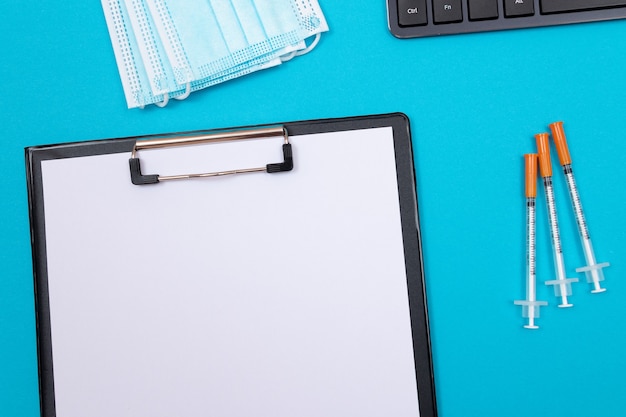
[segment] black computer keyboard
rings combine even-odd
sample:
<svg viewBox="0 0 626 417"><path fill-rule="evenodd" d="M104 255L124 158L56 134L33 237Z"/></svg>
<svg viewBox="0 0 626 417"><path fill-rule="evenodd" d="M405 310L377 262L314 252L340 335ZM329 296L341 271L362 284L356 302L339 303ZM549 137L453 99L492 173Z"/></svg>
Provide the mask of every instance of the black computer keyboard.
<svg viewBox="0 0 626 417"><path fill-rule="evenodd" d="M626 0L387 0L389 27L392 33L399 38L410 38L465 33L534 27L626 18Z"/></svg>

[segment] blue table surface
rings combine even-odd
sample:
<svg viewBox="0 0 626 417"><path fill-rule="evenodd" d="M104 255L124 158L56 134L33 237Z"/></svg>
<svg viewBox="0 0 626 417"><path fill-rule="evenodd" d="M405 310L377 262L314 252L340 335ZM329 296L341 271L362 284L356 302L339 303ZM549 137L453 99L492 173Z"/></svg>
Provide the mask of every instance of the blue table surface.
<svg viewBox="0 0 626 417"><path fill-rule="evenodd" d="M3 48L0 153L0 416L38 417L39 413L33 287L24 157L25 146L156 133L404 111L411 119L438 408L440 417L503 416L623 416L626 409L626 335L624 298L626 293L626 201L624 144L626 137L626 20L543 28L408 40L395 39L387 30L385 1L348 2L320 0L330 27L315 50L288 63L201 91L167 107L127 110L100 2L71 1L66 3L46 1L1 4L0 37ZM535 151L534 134L547 131L549 122L564 121L576 176L598 261L608 261L604 294L592 294L576 268L585 263L563 176L554 162L556 198L568 276L578 276L582 282L574 285L573 309L558 309L556 297L542 282L554 278L550 236L541 185L538 200L538 297L549 302L539 320L540 330L522 329L521 309L512 300L524 298L525 256L525 202L523 192L523 154Z"/></svg>

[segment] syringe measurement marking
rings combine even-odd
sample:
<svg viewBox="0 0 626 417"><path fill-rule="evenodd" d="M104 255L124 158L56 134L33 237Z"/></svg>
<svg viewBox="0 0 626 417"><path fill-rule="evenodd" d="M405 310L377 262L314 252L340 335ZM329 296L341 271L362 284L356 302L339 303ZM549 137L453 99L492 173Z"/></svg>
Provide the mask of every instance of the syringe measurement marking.
<svg viewBox="0 0 626 417"><path fill-rule="evenodd" d="M565 165L563 168L571 198L575 213L576 218L582 238L587 240L591 239L590 238L588 230L584 216L581 203L575 182L571 165Z"/></svg>
<svg viewBox="0 0 626 417"><path fill-rule="evenodd" d="M546 200L548 205L550 225L551 229L551 233L554 246L554 249L557 254L562 254L562 249L561 245L557 219L555 203L551 177L544 177L544 187L546 196Z"/></svg>
<svg viewBox="0 0 626 417"><path fill-rule="evenodd" d="M532 199L529 198L527 202L527 262L529 270L529 275L533 278L536 274L536 231L536 224L535 203L534 198Z"/></svg>
<svg viewBox="0 0 626 417"><path fill-rule="evenodd" d="M535 285L536 275L536 266L535 262L536 250L536 238L535 234L536 224L535 198L529 197L527 200L527 267L528 271L527 282L527 301L536 301L536 289ZM529 306L529 317L534 317L534 306Z"/></svg>

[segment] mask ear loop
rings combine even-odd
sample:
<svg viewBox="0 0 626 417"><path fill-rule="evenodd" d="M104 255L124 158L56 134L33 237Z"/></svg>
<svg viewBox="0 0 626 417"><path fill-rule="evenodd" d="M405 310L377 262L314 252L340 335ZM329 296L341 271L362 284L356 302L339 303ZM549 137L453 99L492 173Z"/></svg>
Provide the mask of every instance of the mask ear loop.
<svg viewBox="0 0 626 417"><path fill-rule="evenodd" d="M187 98L190 94L191 90L190 86L190 82L187 82L185 91L182 95L175 97L174 98L178 100L183 100ZM157 106L162 108L166 106L168 104L169 100L169 93L165 93L164 96L164 101L160 102L153 103Z"/></svg>
<svg viewBox="0 0 626 417"><path fill-rule="evenodd" d="M169 95L170 94L166 93L164 94L164 98L162 102L155 102L154 104L159 107L163 108L164 107L168 104L169 100Z"/></svg>
<svg viewBox="0 0 626 417"><path fill-rule="evenodd" d="M299 51L295 51L295 56L300 56L306 54L316 47L321 37L321 33L317 33L311 44L304 49Z"/></svg>
<svg viewBox="0 0 626 417"><path fill-rule="evenodd" d="M183 100L187 98L190 95L191 91L190 82L187 82L186 84L186 88L184 93L178 96L174 97L177 100Z"/></svg>
<svg viewBox="0 0 626 417"><path fill-rule="evenodd" d="M300 56L306 54L312 50L318 43L321 37L321 33L317 33L314 38L310 45L307 46L303 49L299 51L294 51L280 57L280 58L282 62L286 62L292 59L296 56Z"/></svg>
<svg viewBox="0 0 626 417"><path fill-rule="evenodd" d="M282 62L286 62L290 60L296 56L296 51L293 51L280 57L281 61Z"/></svg>

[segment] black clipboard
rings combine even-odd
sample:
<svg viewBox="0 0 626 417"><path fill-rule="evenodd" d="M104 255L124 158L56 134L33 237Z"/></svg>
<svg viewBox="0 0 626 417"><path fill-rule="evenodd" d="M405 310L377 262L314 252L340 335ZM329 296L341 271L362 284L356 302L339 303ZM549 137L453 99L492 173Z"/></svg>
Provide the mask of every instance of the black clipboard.
<svg viewBox="0 0 626 417"><path fill-rule="evenodd" d="M25 148L33 253L41 409L43 417L171 415L365 416L436 416L436 408L409 120L401 113L372 116L292 122L278 125L103 140ZM179 169L201 170L185 175Z"/></svg>

